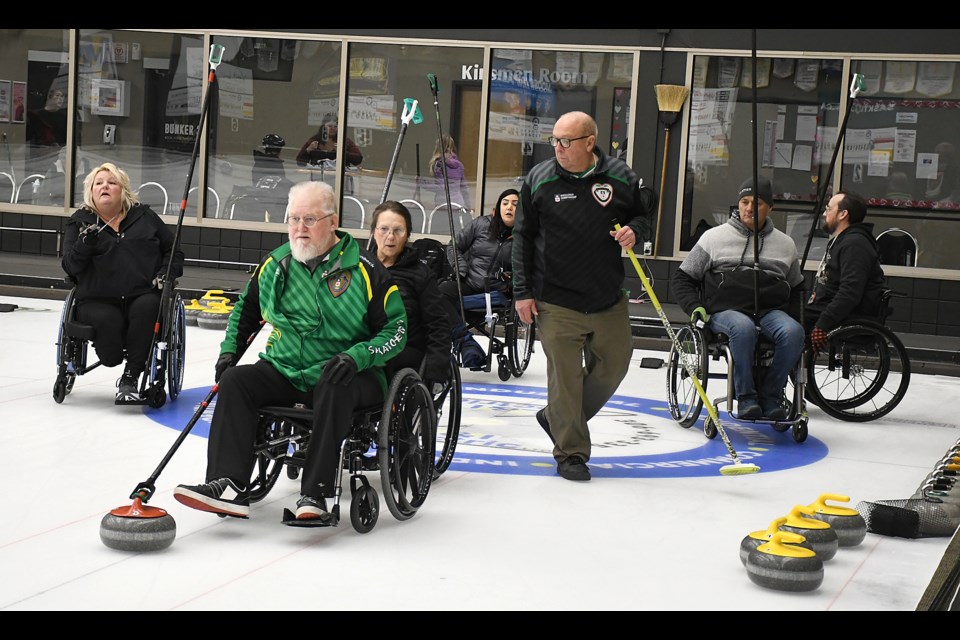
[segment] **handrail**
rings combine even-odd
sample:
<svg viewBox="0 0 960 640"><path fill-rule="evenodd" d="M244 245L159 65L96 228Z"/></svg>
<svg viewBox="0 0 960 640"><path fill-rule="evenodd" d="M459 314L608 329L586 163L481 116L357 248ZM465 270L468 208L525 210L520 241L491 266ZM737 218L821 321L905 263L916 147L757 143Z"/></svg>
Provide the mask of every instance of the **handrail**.
<svg viewBox="0 0 960 640"><path fill-rule="evenodd" d="M17 186L15 181L13 177L8 173L4 172L0 172L0 175L6 176L10 180L11 184L11 188L10 203L14 203L15 199L15 196L17 192Z"/></svg>
<svg viewBox="0 0 960 640"><path fill-rule="evenodd" d="M359 206L361 213L361 219L360 224L358 228L361 229L365 228L365 208L362 202L357 198L353 196L344 195L344 200L350 200L354 202ZM342 221L342 215L341 217L341 223Z"/></svg>
<svg viewBox="0 0 960 640"><path fill-rule="evenodd" d="M464 212L469 212L464 205L454 202L451 203L451 208L458 211L457 219L459 220L461 231L464 227L464 225L462 216ZM430 213L427 228L427 233L432 233L432 222L434 214L441 209L446 209L446 203L441 203L434 208ZM450 230L451 235L455 234L455 229Z"/></svg>
<svg viewBox="0 0 960 640"><path fill-rule="evenodd" d="M421 203L416 200L412 199L407 199L399 201L402 204L407 205L411 204L415 206L420 209L422 216L422 220L421 233L426 233L427 223L427 215L425 209Z"/></svg>
<svg viewBox="0 0 960 640"><path fill-rule="evenodd" d="M21 191L23 187L29 180L34 179L42 180L46 177L42 174L30 174L23 179L17 187L15 191L15 195L14 200L10 201L13 203L19 203L19 199Z"/></svg>
<svg viewBox="0 0 960 640"><path fill-rule="evenodd" d="M220 198L217 192L213 187L207 186L206 189L207 191L212 192L216 202L215 213L214 218L219 217L220 203ZM188 200L189 198L189 194L194 192L200 187L194 186L189 189L188 194Z"/></svg>
<svg viewBox="0 0 960 640"><path fill-rule="evenodd" d="M165 215L168 209L169 200L167 190L160 184L156 182L145 182L138 187L137 192L139 193L144 187L149 186L155 186L159 188L162 192L164 197L164 205L161 213Z"/></svg>

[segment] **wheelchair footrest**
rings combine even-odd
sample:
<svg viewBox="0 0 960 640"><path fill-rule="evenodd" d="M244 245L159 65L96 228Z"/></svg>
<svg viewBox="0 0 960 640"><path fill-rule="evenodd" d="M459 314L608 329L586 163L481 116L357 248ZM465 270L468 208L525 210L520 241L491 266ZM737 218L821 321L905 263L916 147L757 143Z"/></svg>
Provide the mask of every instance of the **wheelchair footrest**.
<svg viewBox="0 0 960 640"><path fill-rule="evenodd" d="M308 528L338 526L338 519L330 513L328 518L318 518L306 520L297 520L296 515L290 509L285 508L283 512L282 523L289 526Z"/></svg>
<svg viewBox="0 0 960 640"><path fill-rule="evenodd" d="M115 405L144 405L149 404L149 399L138 395L129 395L129 394L115 399Z"/></svg>

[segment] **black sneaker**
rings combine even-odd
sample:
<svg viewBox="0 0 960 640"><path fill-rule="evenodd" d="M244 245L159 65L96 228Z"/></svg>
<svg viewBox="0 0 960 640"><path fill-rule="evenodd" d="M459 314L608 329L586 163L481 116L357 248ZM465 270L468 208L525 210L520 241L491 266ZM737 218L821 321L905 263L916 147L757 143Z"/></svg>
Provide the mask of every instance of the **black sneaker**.
<svg viewBox="0 0 960 640"><path fill-rule="evenodd" d="M763 411L755 399L751 398L745 398L737 400L737 417L741 419L758 419L763 415Z"/></svg>
<svg viewBox="0 0 960 640"><path fill-rule="evenodd" d="M139 403L141 399L138 393L137 384L137 377L128 372L125 372L118 381L118 389L115 401L116 404L134 403Z"/></svg>
<svg viewBox="0 0 960 640"><path fill-rule="evenodd" d="M546 416L546 406L536 413L536 418L539 424L543 430L548 436L553 443L556 444L555 440L551 433L549 423Z"/></svg>
<svg viewBox="0 0 960 640"><path fill-rule="evenodd" d="M174 489L174 496L177 501L191 508L223 515L241 518L247 518L249 514L249 495L246 489L240 488L229 478L220 478L204 484L195 486L179 485Z"/></svg>
<svg viewBox="0 0 960 640"><path fill-rule="evenodd" d="M297 503L296 516L296 520L314 520L329 521L331 516L327 509L324 497L317 497L302 495L300 499Z"/></svg>
<svg viewBox="0 0 960 640"><path fill-rule="evenodd" d="M767 419L776 421L785 420L787 417L787 409L781 398L769 399L765 398L761 398L762 414Z"/></svg>
<svg viewBox="0 0 960 640"><path fill-rule="evenodd" d="M558 463L557 471L560 476L568 480L575 481L588 481L592 478L590 471L582 457L578 455L572 455Z"/></svg>

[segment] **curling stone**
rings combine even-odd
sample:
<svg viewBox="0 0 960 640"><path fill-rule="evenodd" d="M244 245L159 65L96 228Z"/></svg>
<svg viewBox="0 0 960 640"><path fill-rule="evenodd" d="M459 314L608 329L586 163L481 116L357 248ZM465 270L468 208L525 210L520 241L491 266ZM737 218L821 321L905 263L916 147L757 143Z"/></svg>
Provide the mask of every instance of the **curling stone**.
<svg viewBox="0 0 960 640"><path fill-rule="evenodd" d="M213 305L208 307L197 315L197 320L198 324L201 328L217 330L221 331L226 329L233 307L220 302L218 305Z"/></svg>
<svg viewBox="0 0 960 640"><path fill-rule="evenodd" d="M772 522L766 530L761 530L750 533L742 540L740 547L740 557L741 561L745 566L749 553L761 545L770 541L781 525L786 523L787 517L780 517ZM812 550L812 548L801 535L801 541L795 544L801 547Z"/></svg>
<svg viewBox="0 0 960 640"><path fill-rule="evenodd" d="M864 518L855 509L826 504L826 500L844 502L850 502L849 496L830 494L823 494L809 507L814 509L814 513L810 517L827 523L838 535L838 547L851 547L859 545L865 538L867 527Z"/></svg>
<svg viewBox="0 0 960 640"><path fill-rule="evenodd" d="M787 516L786 522L780 526L780 530L798 534L803 536L822 561L828 561L834 557L839 547L839 539L837 534L828 523L815 519L804 517L804 515L813 515L814 509L810 507L796 505Z"/></svg>
<svg viewBox="0 0 960 640"><path fill-rule="evenodd" d="M225 295L223 290L214 289L206 291L205 293L198 302L205 307L214 306L218 306L222 304L227 305L231 300Z"/></svg>
<svg viewBox="0 0 960 640"><path fill-rule="evenodd" d="M749 552L745 565L748 576L752 582L766 588L795 592L810 591L817 589L822 583L824 575L823 562L813 550L799 546L798 543L803 540L803 536L784 531L774 533L772 539Z"/></svg>
<svg viewBox="0 0 960 640"><path fill-rule="evenodd" d="M207 307L199 302L197 299L192 299L189 304L184 305L185 317L186 326L198 326L197 316L200 312L204 311Z"/></svg>
<svg viewBox="0 0 960 640"><path fill-rule="evenodd" d="M138 496L131 506L114 509L103 517L100 527L100 538L104 545L112 549L135 552L159 551L168 547L173 543L176 535L176 525L174 519L165 510L144 505Z"/></svg>

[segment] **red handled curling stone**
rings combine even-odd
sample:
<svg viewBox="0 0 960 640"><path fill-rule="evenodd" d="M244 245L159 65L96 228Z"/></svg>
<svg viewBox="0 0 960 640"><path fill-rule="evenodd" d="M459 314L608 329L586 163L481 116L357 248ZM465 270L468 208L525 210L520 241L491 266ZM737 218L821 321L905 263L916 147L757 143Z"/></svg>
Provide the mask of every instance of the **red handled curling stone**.
<svg viewBox="0 0 960 640"><path fill-rule="evenodd" d="M826 504L827 500L843 502L849 502L851 498L847 496L832 494L822 494L814 504L808 505L815 511L809 517L828 523L837 534L839 547L851 547L859 545L864 539L867 531L867 525L861 514L853 509Z"/></svg>
<svg viewBox="0 0 960 640"><path fill-rule="evenodd" d="M814 551L799 546L802 536L784 531L777 531L770 541L759 546L749 553L745 564L748 576L752 582L766 588L795 592L811 591L817 589L822 583L824 575L823 562Z"/></svg>
<svg viewBox="0 0 960 640"><path fill-rule="evenodd" d="M139 497L133 499L132 506L114 509L103 517L100 527L100 537L103 544L110 548L122 551L141 552L158 551L169 547L176 537L176 525L174 519L165 510L144 505Z"/></svg>
<svg viewBox="0 0 960 640"><path fill-rule="evenodd" d="M751 551L764 544L770 541L781 525L786 523L787 517L780 517L772 522L769 527L765 530L756 531L749 534L742 540L740 547L740 558L742 563L746 565L747 559ZM795 545L812 550L810 544L803 539Z"/></svg>
<svg viewBox="0 0 960 640"><path fill-rule="evenodd" d="M810 507L796 505L787 516L787 520L785 524L780 525L780 530L798 534L803 536L822 561L826 562L834 557L839 547L839 539L837 534L828 523L815 519L804 517L804 515L812 515L815 511Z"/></svg>

